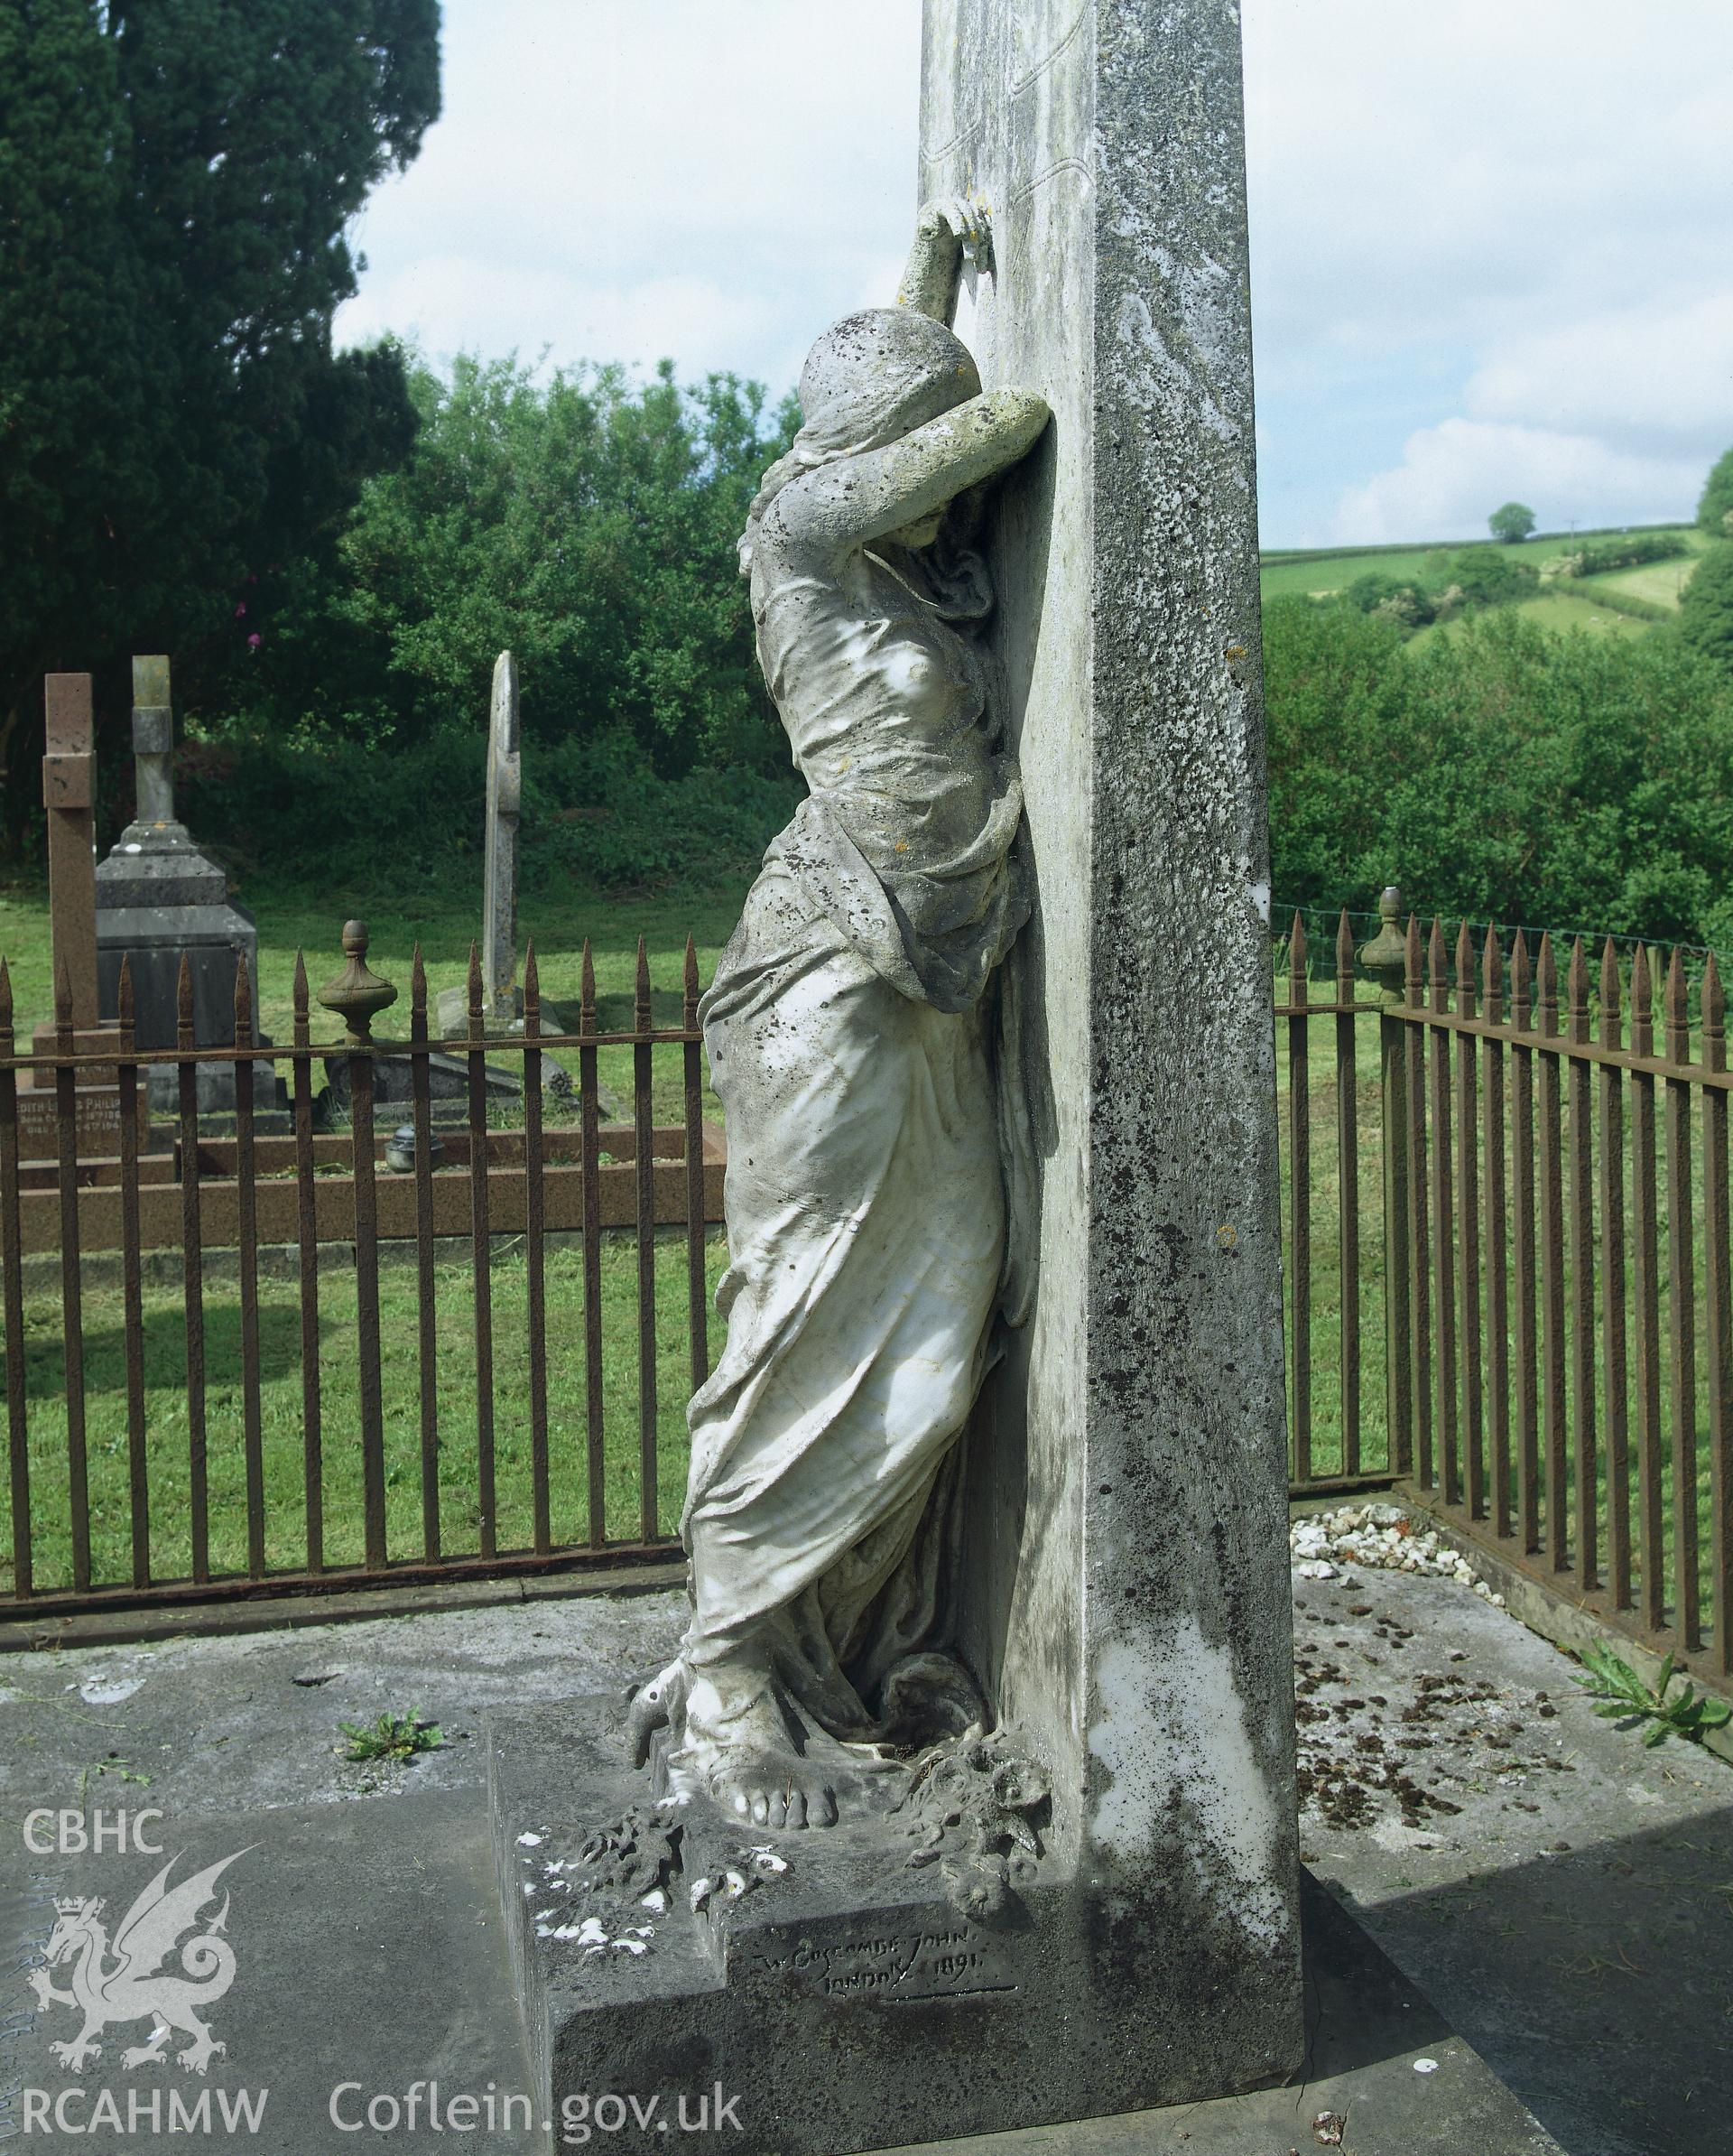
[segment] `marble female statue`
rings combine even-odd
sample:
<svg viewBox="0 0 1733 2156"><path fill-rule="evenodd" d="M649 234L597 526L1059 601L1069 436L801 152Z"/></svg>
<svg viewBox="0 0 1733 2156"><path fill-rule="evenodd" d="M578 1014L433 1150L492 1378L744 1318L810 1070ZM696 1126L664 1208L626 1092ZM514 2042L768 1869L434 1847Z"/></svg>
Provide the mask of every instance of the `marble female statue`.
<svg viewBox="0 0 1733 2156"><path fill-rule="evenodd" d="M1048 421L1043 400L1014 390L983 394L974 360L951 330L963 251L987 246L984 213L954 202L923 211L899 306L850 315L818 339L800 380L803 424L791 451L766 473L740 545L765 676L811 795L766 856L702 1007L706 1042L728 1131L727 1350L690 1406L691 1467L683 1526L694 1608L678 1659L636 1696L632 1720L641 1763L663 1727L666 1776L771 1827L825 1825L871 1798L908 1750L980 1712L967 1674L941 1651L961 1435L987 1366L1006 1247L1006 1213L987 1026L990 985L1028 910L1013 849L1021 813L1020 783L996 734L978 633L992 603L983 563L968 544L985 485L1026 453Z"/></svg>

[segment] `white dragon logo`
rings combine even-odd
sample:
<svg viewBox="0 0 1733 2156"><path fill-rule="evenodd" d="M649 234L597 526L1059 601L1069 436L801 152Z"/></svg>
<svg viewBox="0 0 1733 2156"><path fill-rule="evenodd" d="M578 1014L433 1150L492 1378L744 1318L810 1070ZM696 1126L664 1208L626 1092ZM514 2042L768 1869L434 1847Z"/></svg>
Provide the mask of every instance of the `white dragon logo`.
<svg viewBox="0 0 1733 2156"><path fill-rule="evenodd" d="M246 1850L242 1850L171 1888L166 1883L178 1858L172 1856L122 1918L111 1945L102 1918L102 1898L56 1899L57 1921L45 1950L46 1964L29 1974L40 2007L65 2004L85 2014L84 2025L73 2040L50 2045L53 2057L76 2072L102 2051L95 2039L107 2025L146 2018L153 2023L149 2042L125 2049L121 2063L126 2068L164 2061L171 2030L180 2030L194 2040L173 2055L181 2068L204 2075L213 2056L226 2052L195 2012L225 1995L236 1977L236 1953L223 1934L228 1915L228 1896L203 1930L179 1947L184 1975L161 1971L158 1966L215 1896L215 1882ZM70 1990L56 1989L48 1970L73 1961Z"/></svg>

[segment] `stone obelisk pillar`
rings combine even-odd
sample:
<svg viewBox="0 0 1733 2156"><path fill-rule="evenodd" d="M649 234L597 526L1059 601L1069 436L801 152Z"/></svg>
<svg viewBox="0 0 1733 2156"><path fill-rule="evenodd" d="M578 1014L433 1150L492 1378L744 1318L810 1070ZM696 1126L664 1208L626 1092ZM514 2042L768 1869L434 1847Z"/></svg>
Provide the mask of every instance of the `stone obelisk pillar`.
<svg viewBox="0 0 1733 2156"><path fill-rule="evenodd" d="M966 1636L1003 1721L1053 1768L1054 1832L1077 1863L1082 1925L1104 1941L1097 2012L1146 2031L1124 2093L1145 2103L1227 2093L1296 2065L1302 2049L1286 1480L1252 373L1238 19L1234 0L926 0L921 196L980 195L991 209L995 265L959 328L992 386L1039 391L1053 408L1049 434L1004 487L991 552L1006 713L1023 775L1037 912L1013 954L1039 1172L1037 1300L982 1398L969 1464L971 1588L961 1604Z"/></svg>

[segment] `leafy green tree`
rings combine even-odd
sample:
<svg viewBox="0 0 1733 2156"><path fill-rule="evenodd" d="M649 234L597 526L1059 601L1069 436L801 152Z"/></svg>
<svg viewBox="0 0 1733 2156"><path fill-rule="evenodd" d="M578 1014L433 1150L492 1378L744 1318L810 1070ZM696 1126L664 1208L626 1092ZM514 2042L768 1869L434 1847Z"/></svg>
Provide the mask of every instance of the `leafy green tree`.
<svg viewBox="0 0 1733 2156"><path fill-rule="evenodd" d="M390 350L334 356L330 319L356 282L344 229L378 177L410 162L440 107L437 0L10 0L0 11L0 749L8 832L17 840L31 797L43 669L97 671L100 723L110 748L125 714L124 657L131 649L170 648L191 694L228 637L245 646L248 578L334 533L364 476L405 452L414 427L399 358Z"/></svg>
<svg viewBox="0 0 1733 2156"><path fill-rule="evenodd" d="M459 358L449 381L417 365L411 386L422 424L407 462L369 482L339 541L333 574L267 590L261 602L264 638L245 701L249 725L299 726L400 748L425 738L453 714L482 712L496 653L509 646L519 659L525 732L547 743L623 735L664 776L729 763L786 765L787 750L758 680L749 605L735 548L762 471L791 439L794 408L768 409L763 389L722 375L682 393L668 362L642 384L614 366L557 371L543 382L518 361Z"/></svg>
<svg viewBox="0 0 1733 2156"><path fill-rule="evenodd" d="M1455 588L1461 600L1471 606L1506 605L1530 595L1538 588L1538 571L1530 563L1515 560L1491 547L1477 546L1460 550L1450 556L1446 572L1448 584Z"/></svg>
<svg viewBox="0 0 1733 2156"><path fill-rule="evenodd" d="M1722 543L1709 549L1697 563L1680 597L1679 629L1687 645L1733 681L1733 543Z"/></svg>
<svg viewBox="0 0 1733 2156"><path fill-rule="evenodd" d="M1506 608L1487 611L1411 646L1376 617L1286 599L1264 613L1274 891L1280 902L1365 907L1382 885L1397 882L1428 910L1470 920L1573 925L1700 943L1733 934L1733 685L1676 637L1629 640L1580 630L1559 635Z"/></svg>
<svg viewBox="0 0 1733 2156"><path fill-rule="evenodd" d="M1515 543L1526 539L1535 528L1536 519L1534 512L1525 505L1512 500L1496 509L1488 518L1489 528L1495 539L1502 543Z"/></svg>
<svg viewBox="0 0 1733 2156"><path fill-rule="evenodd" d="M1717 461L1710 471L1698 506L1697 521L1700 526L1718 538L1733 538L1733 449L1728 449Z"/></svg>

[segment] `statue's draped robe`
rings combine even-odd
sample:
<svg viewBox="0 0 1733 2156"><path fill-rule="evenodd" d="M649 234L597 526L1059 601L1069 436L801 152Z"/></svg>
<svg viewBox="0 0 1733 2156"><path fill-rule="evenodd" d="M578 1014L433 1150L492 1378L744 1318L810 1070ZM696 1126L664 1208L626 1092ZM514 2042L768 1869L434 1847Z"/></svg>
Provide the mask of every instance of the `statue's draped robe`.
<svg viewBox="0 0 1733 2156"><path fill-rule="evenodd" d="M959 1439L983 1377L1004 1253L1005 1208L983 996L1027 910L1012 851L1021 809L1020 785L990 736L979 655L932 593L864 549L818 562L801 547L796 483L768 509L753 553L753 594L760 660L811 795L771 848L701 1008L707 1045L729 1137L726 1213L731 1261L718 1296L728 1324L726 1352L689 1409L693 1453L684 1528L695 1609L683 1652L692 1668L768 1639L777 1677L812 1722L845 1741L885 1734L886 1677L940 1631Z"/></svg>

